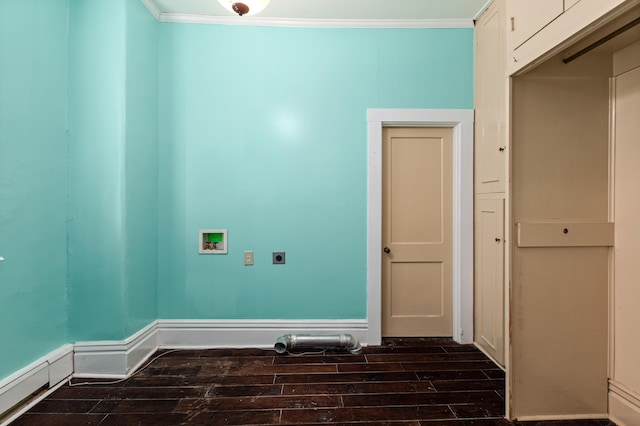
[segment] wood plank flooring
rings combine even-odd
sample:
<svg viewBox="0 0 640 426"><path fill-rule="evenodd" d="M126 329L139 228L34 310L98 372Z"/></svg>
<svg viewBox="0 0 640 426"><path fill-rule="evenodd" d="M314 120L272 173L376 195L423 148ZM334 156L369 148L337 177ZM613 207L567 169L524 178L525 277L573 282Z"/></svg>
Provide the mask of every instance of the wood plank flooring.
<svg viewBox="0 0 640 426"><path fill-rule="evenodd" d="M96 381L81 385L85 380L74 380L71 386L65 385L16 420L13 426L82 425L311 425L318 424L363 425L511 425L504 418L504 373L472 345L458 345L449 339L384 339L383 346L367 347L358 355L337 352L288 355L277 355L273 350L235 349L159 351L159 357L133 376L118 383L100 384ZM533 422L529 425L605 426L614 423L594 420L574 422Z"/></svg>

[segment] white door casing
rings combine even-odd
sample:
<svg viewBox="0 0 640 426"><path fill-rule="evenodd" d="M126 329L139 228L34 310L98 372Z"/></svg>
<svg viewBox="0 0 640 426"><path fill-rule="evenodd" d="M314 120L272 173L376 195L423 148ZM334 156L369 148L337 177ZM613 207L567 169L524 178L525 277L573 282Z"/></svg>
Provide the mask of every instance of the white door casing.
<svg viewBox="0 0 640 426"><path fill-rule="evenodd" d="M473 343L473 127L474 113L472 109L368 109L368 215L367 219L368 237L367 249L368 335L367 343L370 345L381 344L381 307L382 199L382 128L387 126L448 127L453 128L453 326L453 339L460 343Z"/></svg>

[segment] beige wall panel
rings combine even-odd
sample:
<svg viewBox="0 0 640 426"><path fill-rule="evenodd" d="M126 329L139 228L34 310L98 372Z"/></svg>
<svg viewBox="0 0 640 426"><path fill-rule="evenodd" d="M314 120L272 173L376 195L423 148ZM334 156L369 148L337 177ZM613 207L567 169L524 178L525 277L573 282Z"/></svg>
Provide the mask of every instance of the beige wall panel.
<svg viewBox="0 0 640 426"><path fill-rule="evenodd" d="M640 66L640 41L639 41L617 52L613 56L613 68L614 76L617 76Z"/></svg>
<svg viewBox="0 0 640 426"><path fill-rule="evenodd" d="M609 83L607 79L566 79L522 77L514 79L513 132L513 184L514 216L515 222L567 222L574 221L595 222L608 220L608 116Z"/></svg>
<svg viewBox="0 0 640 426"><path fill-rule="evenodd" d="M512 316L512 414L517 418L532 416L600 415L607 414L607 340L608 248L521 248L514 251L514 277L512 289L514 312Z"/></svg>
<svg viewBox="0 0 640 426"><path fill-rule="evenodd" d="M511 348L510 371L511 415L518 418L545 416L601 416L607 414L607 368L609 249L605 247L515 248L513 252L511 295ZM513 80L513 133L512 146L513 172L513 222L555 223L590 222L607 222L609 211L609 79L520 77Z"/></svg>
<svg viewBox="0 0 640 426"><path fill-rule="evenodd" d="M640 67L619 76L616 81L615 150L615 235L616 240L614 268L615 279L614 290L614 369L613 379L634 391L640 395L640 229Z"/></svg>
<svg viewBox="0 0 640 426"><path fill-rule="evenodd" d="M612 73L612 56L610 52L594 52L580 57L566 64L562 61L569 55L565 52L562 52L534 69L527 73L527 77L546 77L569 78L598 78L607 79L611 77Z"/></svg>
<svg viewBox="0 0 640 426"><path fill-rule="evenodd" d="M560 247L613 246L614 242L614 223L580 223L572 222L570 223L517 223L517 243L518 247Z"/></svg>

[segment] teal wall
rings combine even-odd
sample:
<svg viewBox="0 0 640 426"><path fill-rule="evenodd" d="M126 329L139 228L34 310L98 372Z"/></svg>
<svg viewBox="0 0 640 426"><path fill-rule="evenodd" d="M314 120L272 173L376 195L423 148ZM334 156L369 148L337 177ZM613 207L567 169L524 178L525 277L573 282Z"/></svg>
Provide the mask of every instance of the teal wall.
<svg viewBox="0 0 640 426"><path fill-rule="evenodd" d="M70 328L73 340L90 340L92 336L100 336L99 340L122 339L124 331L124 317L125 243L124 215L126 187L124 166L125 144L125 50L124 41L126 21L123 1L72 1L70 10L69 109L70 136L69 141L69 243L68 271Z"/></svg>
<svg viewBox="0 0 640 426"><path fill-rule="evenodd" d="M366 319L366 259L367 153L366 112L368 108L473 108L473 29L314 29L162 24L160 33L159 198L159 317L166 318L259 319ZM198 255L198 229L228 228L229 250L228 255ZM271 265L272 251L287 251L287 265ZM254 250L255 266L243 267L243 250Z"/></svg>
<svg viewBox="0 0 640 426"><path fill-rule="evenodd" d="M98 340L121 339L129 336L156 319L157 197L157 22L139 1L125 0L72 1L70 10L69 111L70 136L69 145L69 250L68 266L70 334L73 340Z"/></svg>
<svg viewBox="0 0 640 426"><path fill-rule="evenodd" d="M126 187L125 228L127 257L126 266L128 272L125 283L125 312L124 337L130 336L157 318L157 281L158 187L157 183L158 165L158 23L140 1L126 1L127 26L125 38L126 50L126 132L125 161Z"/></svg>
<svg viewBox="0 0 640 426"><path fill-rule="evenodd" d="M0 265L0 341L12 350L0 351L0 379L68 341L125 339L157 318L264 319L349 319L366 317L366 178L367 174L366 109L371 108L472 108L472 29L320 29L158 24L138 0L1 0L0 5L0 255L8 259ZM198 255L198 229L227 228L229 233L228 255ZM271 265L271 251L287 251L287 265ZM243 250L255 251L255 266L243 267Z"/></svg>
<svg viewBox="0 0 640 426"><path fill-rule="evenodd" d="M67 14L67 2L63 0L1 0L0 5L0 255L7 259L0 264L0 343L0 379L67 342L66 289L66 143L67 116L66 112Z"/></svg>

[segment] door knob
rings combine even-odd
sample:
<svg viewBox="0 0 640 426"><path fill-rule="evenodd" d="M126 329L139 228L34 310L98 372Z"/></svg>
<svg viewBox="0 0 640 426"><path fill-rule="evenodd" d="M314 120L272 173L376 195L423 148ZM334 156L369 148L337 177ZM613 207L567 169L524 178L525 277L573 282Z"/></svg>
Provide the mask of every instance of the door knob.
<svg viewBox="0 0 640 426"><path fill-rule="evenodd" d="M388 254L392 251L387 247L386 247L382 250L386 253Z"/></svg>

